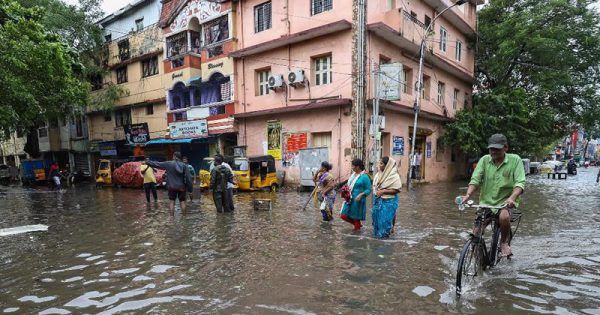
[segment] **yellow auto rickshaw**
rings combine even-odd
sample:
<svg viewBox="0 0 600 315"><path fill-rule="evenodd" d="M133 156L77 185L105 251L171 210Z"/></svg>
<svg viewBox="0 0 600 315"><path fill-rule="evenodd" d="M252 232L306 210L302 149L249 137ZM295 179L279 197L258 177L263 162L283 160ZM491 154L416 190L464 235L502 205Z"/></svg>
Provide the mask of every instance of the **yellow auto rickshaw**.
<svg viewBox="0 0 600 315"><path fill-rule="evenodd" d="M96 174L96 187L103 186L109 186L113 185L112 175L115 169L116 169L125 163L130 161L128 160L116 160L100 159L98 162L98 168Z"/></svg>
<svg viewBox="0 0 600 315"><path fill-rule="evenodd" d="M205 157L202 161L201 166L199 171L200 187L201 190L208 189L210 185L211 175L211 171L213 167L214 163L214 157ZM224 156L224 162L228 164L234 171L234 189L237 189L237 178L234 167L234 158L231 156Z"/></svg>
<svg viewBox="0 0 600 315"><path fill-rule="evenodd" d="M269 189L275 193L279 187L274 158L270 155L258 156L245 158L243 157L239 157L235 158L232 167L236 176L238 179L238 188L241 190L249 191Z"/></svg>

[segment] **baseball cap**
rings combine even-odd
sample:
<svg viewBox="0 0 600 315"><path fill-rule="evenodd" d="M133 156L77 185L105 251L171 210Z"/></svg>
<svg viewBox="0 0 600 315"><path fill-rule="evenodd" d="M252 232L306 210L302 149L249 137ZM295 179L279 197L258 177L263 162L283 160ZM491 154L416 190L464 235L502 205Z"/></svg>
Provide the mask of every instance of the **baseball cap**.
<svg viewBox="0 0 600 315"><path fill-rule="evenodd" d="M502 134L494 134L489 138L488 143L488 150L489 148L502 149L506 144L507 146L507 138Z"/></svg>

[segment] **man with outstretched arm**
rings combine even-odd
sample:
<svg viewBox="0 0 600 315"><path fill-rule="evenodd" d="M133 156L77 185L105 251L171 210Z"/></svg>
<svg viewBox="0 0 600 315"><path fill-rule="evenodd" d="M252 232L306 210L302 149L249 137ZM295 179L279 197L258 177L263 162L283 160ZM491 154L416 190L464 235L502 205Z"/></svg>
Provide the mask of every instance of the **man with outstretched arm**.
<svg viewBox="0 0 600 315"><path fill-rule="evenodd" d="M488 141L488 147L489 153L480 159L474 171L466 194L462 198L464 203L470 199L473 193L480 188L480 193L479 204L495 207L505 205L505 207L499 210L492 210L493 214L499 216L499 222L501 233L501 255L507 257L513 256L509 245L510 229L511 209L518 205L519 201L519 196L523 193L525 185L525 174L522 160L518 155L507 153L508 149L508 145L506 137L501 134L493 134ZM480 228L485 228L489 223L489 219L480 226L475 226L473 230L473 234L477 235Z"/></svg>

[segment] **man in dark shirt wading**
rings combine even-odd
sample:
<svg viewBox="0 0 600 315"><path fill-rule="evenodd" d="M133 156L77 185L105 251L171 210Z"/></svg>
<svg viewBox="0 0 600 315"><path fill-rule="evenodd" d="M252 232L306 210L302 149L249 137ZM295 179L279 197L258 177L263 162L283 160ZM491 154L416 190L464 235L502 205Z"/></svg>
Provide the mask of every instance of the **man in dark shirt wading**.
<svg viewBox="0 0 600 315"><path fill-rule="evenodd" d="M230 169L223 165L223 157L220 155L216 155L214 158L214 163L215 167L211 170L211 179L210 186L213 192L213 198L216 208L218 212L226 212L231 211L231 206L228 201L227 190L227 186L228 182L233 182L233 175Z"/></svg>

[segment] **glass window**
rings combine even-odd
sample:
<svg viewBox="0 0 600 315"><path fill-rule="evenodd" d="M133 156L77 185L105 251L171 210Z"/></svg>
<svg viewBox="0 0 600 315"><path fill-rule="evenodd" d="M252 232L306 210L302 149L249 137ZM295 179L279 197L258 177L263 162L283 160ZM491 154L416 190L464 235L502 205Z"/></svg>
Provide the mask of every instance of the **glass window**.
<svg viewBox="0 0 600 315"><path fill-rule="evenodd" d="M255 6L254 11L254 15L255 33L262 32L262 31L270 29L272 25L271 1Z"/></svg>
<svg viewBox="0 0 600 315"><path fill-rule="evenodd" d="M144 26L143 25L143 18L142 18L135 20L136 26L136 30L139 31L143 30Z"/></svg>
<svg viewBox="0 0 600 315"><path fill-rule="evenodd" d="M232 165L232 169L235 171L239 170L240 171L246 171L249 169L249 165L248 160L242 159L237 159L235 160L234 161L234 165Z"/></svg>
<svg viewBox="0 0 600 315"><path fill-rule="evenodd" d="M127 71L127 66L124 66L116 69L117 79L117 84L120 84L128 82Z"/></svg>
<svg viewBox="0 0 600 315"><path fill-rule="evenodd" d="M439 48L441 51L446 52L447 50L447 46L448 34L445 28L441 27L440 28L440 39Z"/></svg>
<svg viewBox="0 0 600 315"><path fill-rule="evenodd" d="M188 48L187 41L187 32L181 32L166 38L167 54L167 58L169 58L187 53Z"/></svg>
<svg viewBox="0 0 600 315"><path fill-rule="evenodd" d="M152 57L142 61L142 68L143 74L142 72L142 77L147 77L158 74L158 58L159 57L156 56Z"/></svg>
<svg viewBox="0 0 600 315"><path fill-rule="evenodd" d="M322 57L314 58L314 60L315 85L323 85L332 83L332 72L331 68L332 64L332 59L331 55Z"/></svg>
<svg viewBox="0 0 600 315"><path fill-rule="evenodd" d="M118 43L119 56L122 62L123 61L129 59L130 55L129 46L129 41L128 39L124 39Z"/></svg>
<svg viewBox="0 0 600 315"><path fill-rule="evenodd" d="M124 110L119 110L115 111L115 123L117 127L119 127L131 124L131 110L129 109L122 109Z"/></svg>
<svg viewBox="0 0 600 315"><path fill-rule="evenodd" d="M270 91L268 83L268 79L271 74L270 69L266 70L257 71L258 92L258 95L265 95L270 93Z"/></svg>
<svg viewBox="0 0 600 315"><path fill-rule="evenodd" d="M458 100L460 92L458 89L454 89L453 100L453 109L456 110L457 108Z"/></svg>
<svg viewBox="0 0 600 315"><path fill-rule="evenodd" d="M203 32L203 44L208 45L220 42L229 39L229 24L228 15L226 15L206 23L202 26Z"/></svg>
<svg viewBox="0 0 600 315"><path fill-rule="evenodd" d="M461 41L457 41L456 44L455 58L457 62L461 62L462 58L462 43Z"/></svg>
<svg viewBox="0 0 600 315"><path fill-rule="evenodd" d="M445 84L442 82L438 82L438 90L437 103L441 105L446 104L444 103L445 95Z"/></svg>

